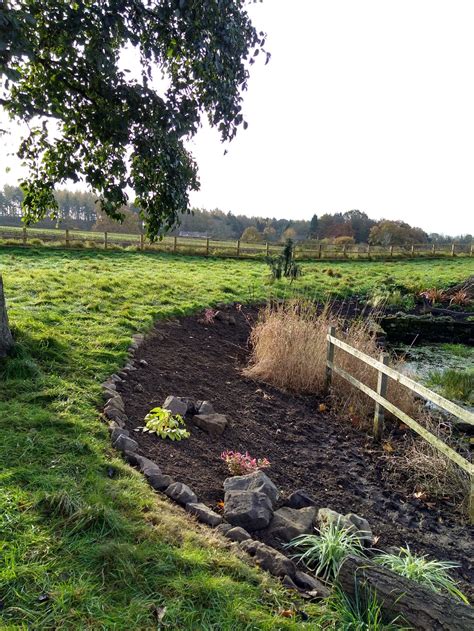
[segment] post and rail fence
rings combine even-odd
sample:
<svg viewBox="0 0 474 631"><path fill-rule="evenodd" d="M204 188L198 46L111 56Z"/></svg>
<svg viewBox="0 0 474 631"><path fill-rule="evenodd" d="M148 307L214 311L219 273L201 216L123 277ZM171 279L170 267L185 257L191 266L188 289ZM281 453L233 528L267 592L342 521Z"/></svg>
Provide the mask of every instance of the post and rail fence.
<svg viewBox="0 0 474 631"><path fill-rule="evenodd" d="M84 231L69 229L48 229L4 226L0 226L0 245L13 246L17 245L28 246L54 245L71 249L84 248L112 249L117 248L131 248L140 251L159 251L210 256L253 258L263 258L281 254L284 246L282 243L261 242L252 243L239 240L219 240L206 238L171 236L165 237L160 241L151 244L143 234L127 234L107 232ZM435 258L463 256L468 257L474 256L474 247L473 243L463 244L416 244L381 246L362 244L334 244L307 241L295 243L295 258L302 260L391 260L428 257Z"/></svg>
<svg viewBox="0 0 474 631"><path fill-rule="evenodd" d="M468 509L470 522L474 525L474 465L408 415L390 402L386 397L389 378L399 383L426 400L433 403L445 411L466 423L474 426L474 414L434 392L391 367L388 366L388 357L387 353L381 353L379 361L348 344L336 336L336 330L334 326L330 326L327 334L326 391L330 390L333 373L337 374L375 401L375 409L373 423L373 433L377 441L381 439L384 427L384 411L389 412L418 434L432 446L460 467L468 474L470 482ZM378 376L376 391L360 381L335 363L335 348L338 348L377 370Z"/></svg>

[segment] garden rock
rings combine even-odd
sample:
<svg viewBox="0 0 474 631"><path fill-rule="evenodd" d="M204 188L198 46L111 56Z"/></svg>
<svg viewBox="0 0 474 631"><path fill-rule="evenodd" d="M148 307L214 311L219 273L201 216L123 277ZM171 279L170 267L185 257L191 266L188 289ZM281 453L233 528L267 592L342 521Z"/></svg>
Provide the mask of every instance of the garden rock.
<svg viewBox="0 0 474 631"><path fill-rule="evenodd" d="M117 426L112 429L112 430L110 435L112 444L114 444L117 439L121 436L123 435L128 437L129 435L129 431Z"/></svg>
<svg viewBox="0 0 474 631"><path fill-rule="evenodd" d="M373 535L369 523L363 518L355 514L351 513L344 516L328 508L323 508L318 511L317 519L319 523L320 527L334 523L339 523L343 529L344 528L357 535L358 538L364 545L369 546L373 544Z"/></svg>
<svg viewBox="0 0 474 631"><path fill-rule="evenodd" d="M240 542L250 539L251 535L244 529L240 527L231 527L225 534L226 537L233 541Z"/></svg>
<svg viewBox="0 0 474 631"><path fill-rule="evenodd" d="M214 413L209 414L204 414L194 415L192 418L192 422L198 427L202 429L211 435L222 435L228 423L227 419L225 415Z"/></svg>
<svg viewBox="0 0 474 631"><path fill-rule="evenodd" d="M218 532L220 534L225 536L229 530L230 531L233 528L231 524L224 522L222 523L216 527L216 532Z"/></svg>
<svg viewBox="0 0 474 631"><path fill-rule="evenodd" d="M115 393L115 395L110 398L107 403L107 407L115 408L123 413L125 413L125 409L122 397L119 394Z"/></svg>
<svg viewBox="0 0 474 631"><path fill-rule="evenodd" d="M294 577L294 581L299 588L309 593L317 595L321 598L327 598L330 594L330 590L320 581L316 578L306 573L297 570Z"/></svg>
<svg viewBox="0 0 474 631"><path fill-rule="evenodd" d="M198 415L205 415L214 414L215 412L213 405L208 401L200 401L202 402L197 402L196 407L196 411Z"/></svg>
<svg viewBox="0 0 474 631"><path fill-rule="evenodd" d="M259 541L251 540L241 542L240 547L251 556L252 556L261 568L268 571L275 576L289 576L292 580L296 572L296 567L294 563L281 553Z"/></svg>
<svg viewBox="0 0 474 631"><path fill-rule="evenodd" d="M264 472L259 470L249 474L241 476L235 476L228 478L224 481L224 491L257 491L265 494L270 500L273 506L279 496L279 492L276 486Z"/></svg>
<svg viewBox="0 0 474 631"><path fill-rule="evenodd" d="M222 517L218 514L202 503L187 503L185 509L189 512L197 517L200 521L209 525L215 527L222 523Z"/></svg>
<svg viewBox="0 0 474 631"><path fill-rule="evenodd" d="M113 443L113 447L123 452L128 451L135 452L138 448L138 443L134 440L122 433L117 438Z"/></svg>
<svg viewBox="0 0 474 631"><path fill-rule="evenodd" d="M158 491L164 491L171 486L174 482L171 476L163 474L154 474L147 478L148 482L152 488Z"/></svg>
<svg viewBox="0 0 474 631"><path fill-rule="evenodd" d="M119 426L123 427L128 419L125 413L110 405L107 405L104 409L104 414L108 419L116 422Z"/></svg>
<svg viewBox="0 0 474 631"><path fill-rule="evenodd" d="M185 416L188 410L188 404L183 398L179 397L172 396L168 396L163 404L163 408L169 410L172 415L176 415Z"/></svg>
<svg viewBox="0 0 474 631"><path fill-rule="evenodd" d="M165 490L165 494L172 499L184 506L189 503L197 503L198 500L196 494L186 485L182 483L178 482L174 482Z"/></svg>
<svg viewBox="0 0 474 631"><path fill-rule="evenodd" d="M228 522L234 526L240 526L250 532L262 529L267 527L271 520L273 512L271 501L265 493L257 491L244 491L232 490L225 493L224 506L224 517Z"/></svg>
<svg viewBox="0 0 474 631"><path fill-rule="evenodd" d="M295 509L288 507L283 507L275 512L269 530L269 534L282 541L288 542L300 535L312 532L316 515L316 507L308 507L300 509Z"/></svg>
<svg viewBox="0 0 474 631"><path fill-rule="evenodd" d="M294 509L299 509L314 506L316 506L316 501L303 489L299 489L294 492L284 501L284 505Z"/></svg>

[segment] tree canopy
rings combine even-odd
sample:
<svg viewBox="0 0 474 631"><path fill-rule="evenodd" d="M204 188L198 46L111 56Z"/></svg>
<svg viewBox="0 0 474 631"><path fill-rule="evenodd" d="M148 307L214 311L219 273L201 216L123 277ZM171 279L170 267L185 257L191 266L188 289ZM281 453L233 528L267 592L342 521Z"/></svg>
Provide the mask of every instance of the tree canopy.
<svg viewBox="0 0 474 631"><path fill-rule="evenodd" d="M188 211L190 191L199 189L196 163L184 143L197 132L204 113L224 141L233 139L240 124L247 127L242 114L242 92L247 88L248 68L260 52L264 53L265 35L254 28L246 10L247 0L111 0L74 2L61 0L12 0L0 4L0 72L4 79L0 102L13 119L28 122L30 131L19 147L19 155L28 169L28 176L21 185L24 193L23 210L27 224L58 211L53 188L67 180L84 181L99 198L101 209L112 218L122 217L120 210L128 201L127 190L132 189L151 238L176 224L181 213ZM124 66L124 51L140 59L140 76L136 76ZM163 74L163 81L157 82L156 70Z"/></svg>

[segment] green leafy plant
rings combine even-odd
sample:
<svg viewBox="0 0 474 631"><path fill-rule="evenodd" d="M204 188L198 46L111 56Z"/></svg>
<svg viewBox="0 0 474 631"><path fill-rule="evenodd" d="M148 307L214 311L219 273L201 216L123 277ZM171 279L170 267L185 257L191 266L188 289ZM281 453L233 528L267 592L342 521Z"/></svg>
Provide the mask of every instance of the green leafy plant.
<svg viewBox="0 0 474 631"><path fill-rule="evenodd" d="M449 562L428 559L426 555L416 555L412 553L408 546L405 548L400 548L399 554L381 554L374 558L374 562L384 566L397 573L431 589L436 592L446 592L468 604L467 598L459 589L454 579L449 575L448 571L458 566L456 564Z"/></svg>
<svg viewBox="0 0 474 631"><path fill-rule="evenodd" d="M170 411L160 407L155 407L145 417L145 427L141 430L145 432L155 433L162 438L168 438L174 441L179 441L189 437L190 433L185 428L185 423L183 419L180 415L172 415Z"/></svg>
<svg viewBox="0 0 474 631"><path fill-rule="evenodd" d="M299 550L293 557L304 564L323 580L333 580L337 577L340 568L346 557L352 555L365 556L361 541L355 533L342 526L339 521L325 525L319 530L319 534L301 535L292 540L287 546Z"/></svg>

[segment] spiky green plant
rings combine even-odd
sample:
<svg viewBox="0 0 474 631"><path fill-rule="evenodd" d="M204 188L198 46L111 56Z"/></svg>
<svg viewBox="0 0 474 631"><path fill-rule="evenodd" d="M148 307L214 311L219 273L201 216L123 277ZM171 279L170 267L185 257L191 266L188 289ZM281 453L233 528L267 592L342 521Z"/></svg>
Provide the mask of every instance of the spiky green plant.
<svg viewBox="0 0 474 631"><path fill-rule="evenodd" d="M408 546L405 548L400 548L399 554L383 554L376 556L373 560L377 563L386 567L393 571L422 585L424 585L437 592L446 592L468 604L468 600L458 587L456 581L448 574L449 570L458 567L457 564L445 561L432 560L428 559L426 555L417 555L412 553Z"/></svg>
<svg viewBox="0 0 474 631"><path fill-rule="evenodd" d="M356 587L355 598L352 600L337 587L326 601L326 609L320 622L323 628L328 628L337 629L337 631L408 631L407 627L400 626L401 619L398 617L389 622L384 622L382 608L378 601L375 593L371 592L365 596L360 593L360 589Z"/></svg>
<svg viewBox="0 0 474 631"><path fill-rule="evenodd" d="M288 545L298 551L292 557L304 564L317 575L324 580L333 580L337 577L340 567L347 556L353 555L364 556L362 544L357 534L342 526L338 521L323 526L318 532L320 534L301 535L293 539Z"/></svg>

